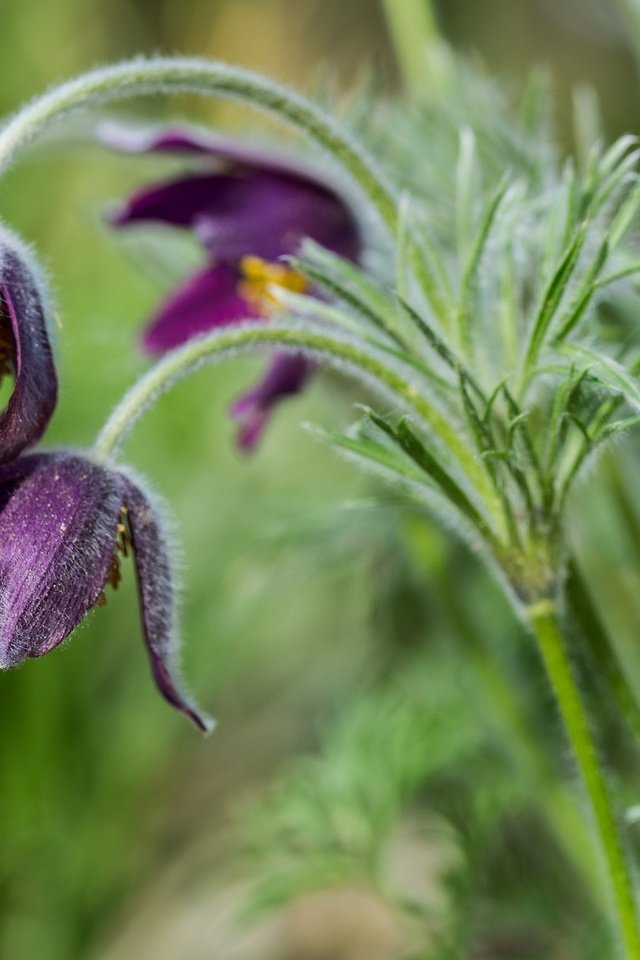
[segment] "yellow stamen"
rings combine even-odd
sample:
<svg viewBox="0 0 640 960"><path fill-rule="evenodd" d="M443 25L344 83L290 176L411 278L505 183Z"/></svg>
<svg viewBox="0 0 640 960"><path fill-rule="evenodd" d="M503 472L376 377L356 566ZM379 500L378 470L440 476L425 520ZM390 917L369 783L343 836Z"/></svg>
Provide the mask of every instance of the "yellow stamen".
<svg viewBox="0 0 640 960"><path fill-rule="evenodd" d="M305 293L309 287L309 283L305 277L293 268L283 263L273 263L256 256L249 255L242 258L240 265L242 277L238 285L238 293L265 314L269 312L270 307L282 305L278 294L278 288L297 293Z"/></svg>
<svg viewBox="0 0 640 960"><path fill-rule="evenodd" d="M121 556L126 558L129 553L129 549L131 542L127 520L128 508L123 504L120 512L121 516L116 528L116 536L114 552L109 570L107 576L105 586L108 584L112 589L117 590L122 578L120 566ZM96 602L96 606L101 607L105 605L107 601L106 595L103 589Z"/></svg>

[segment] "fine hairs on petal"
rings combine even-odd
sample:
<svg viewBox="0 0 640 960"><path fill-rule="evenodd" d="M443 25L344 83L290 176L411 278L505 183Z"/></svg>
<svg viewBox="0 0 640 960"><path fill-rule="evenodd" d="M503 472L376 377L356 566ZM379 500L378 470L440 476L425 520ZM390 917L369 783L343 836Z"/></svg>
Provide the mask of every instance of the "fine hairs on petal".
<svg viewBox="0 0 640 960"><path fill-rule="evenodd" d="M2 353L4 373L12 369L15 374L13 388L5 407L0 413L0 461L6 462L38 442L48 424L56 407L58 387L50 333L51 305L46 283L35 258L26 245L9 231L0 231L0 292L3 310L3 340Z"/></svg>
<svg viewBox="0 0 640 960"><path fill-rule="evenodd" d="M51 277L49 272L43 265L37 255L34 246L26 241L18 234L0 220L0 280L2 276L3 252L11 250L24 263L31 276L43 309L47 333L50 339L55 342L57 330L54 320L56 309L55 300L51 287Z"/></svg>
<svg viewBox="0 0 640 960"><path fill-rule="evenodd" d="M104 586L113 554L113 546L122 495L122 480L92 463L84 456L78 456L66 450L21 457L2 468L2 477L10 476L22 464L24 470L17 483L11 484L0 517L3 551L0 560L0 651L3 667L13 666L27 657L40 657L56 647L71 633L95 604Z"/></svg>
<svg viewBox="0 0 640 960"><path fill-rule="evenodd" d="M160 568L162 559L166 560L167 569L161 573L162 582L159 586L168 602L161 615L166 632L166 649L162 651L162 664L181 703L171 702L190 718L204 734L211 733L215 726L215 720L201 711L189 693L183 679L180 660L181 639L178 626L178 606L182 585L180 574L184 566L184 557L176 532L176 524L163 498L149 487L149 483L130 467L118 465L117 471L129 485L137 491L151 509L155 526L163 547L164 558L157 557L156 571ZM138 583L141 600L141 628L145 629L145 614L142 595L144 587L139 576ZM133 529L136 519L130 515L130 523ZM164 697L167 693L161 688ZM158 679L154 668L154 676Z"/></svg>

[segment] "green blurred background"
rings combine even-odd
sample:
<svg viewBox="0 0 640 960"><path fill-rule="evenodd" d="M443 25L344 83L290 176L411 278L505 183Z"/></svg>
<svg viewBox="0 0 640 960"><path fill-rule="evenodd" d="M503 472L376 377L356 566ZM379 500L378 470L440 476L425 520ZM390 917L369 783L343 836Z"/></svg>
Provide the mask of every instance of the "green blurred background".
<svg viewBox="0 0 640 960"><path fill-rule="evenodd" d="M203 741L157 697L149 678L130 575L62 650L0 677L0 960L94 960L275 957L356 957L356 949L321 953L290 918L288 926L236 933L229 918L243 891L243 869L230 853L239 808L262 790L286 757L313 746L323 723L337 713L367 676L383 668L390 629L380 596L394 591L403 559L393 533L394 516L372 507L368 485L299 429L301 419L341 425L348 417L350 395L321 377L305 397L282 410L255 458L238 457L225 408L261 367L258 361L242 361L202 373L161 401L128 442L128 459L169 502L182 548L184 671L200 700L217 716L215 736ZM335 77L339 92L375 68L391 91L398 82L378 0L0 0L0 113L7 113L43 88L88 67L141 52L200 54L254 67L305 88ZM161 168L150 161L114 159L81 137L91 128L74 126L33 154L0 184L1 216L35 244L51 275L59 310L58 350L62 398L47 442L86 446L118 397L145 366L133 346L138 326L170 282L151 238L125 244L110 235L101 218L107 204ZM533 62L547 62L555 75L561 137L570 145L569 105L573 86L589 82L599 91L609 135L638 130L640 90L624 33L606 1L447 0L440 5L442 29L454 46L480 56L516 90ZM158 118L179 113L231 129L248 123L237 111L185 99L132 105L126 112ZM619 531L606 530L609 560L624 574L615 601L637 618L637 582L621 522ZM360 902L363 925L379 929ZM414 628L419 634L426 613L414 611ZM433 537L436 566L444 543Z"/></svg>

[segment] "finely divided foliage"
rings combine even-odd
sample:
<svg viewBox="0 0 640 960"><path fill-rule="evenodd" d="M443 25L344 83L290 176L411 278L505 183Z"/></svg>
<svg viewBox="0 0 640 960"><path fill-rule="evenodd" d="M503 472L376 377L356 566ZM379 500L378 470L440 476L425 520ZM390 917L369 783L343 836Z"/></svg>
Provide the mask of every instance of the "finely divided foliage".
<svg viewBox="0 0 640 960"><path fill-rule="evenodd" d="M618 304L637 300L633 279L640 266L627 240L640 204L635 141L626 137L606 152L595 147L585 171L579 174L570 163L556 173L553 161L531 172L516 167L495 185L488 181L485 200L465 180L480 180L485 171L469 161L469 137L461 138L458 176L449 189L452 205L470 230L444 237L436 260L434 251L423 252L420 266L428 284L412 283L406 300L395 297L391 286L364 280L351 264L309 245L295 265L339 301L330 314L304 297L289 297L291 308L330 320L364 337L389 357L389 364L412 367L414 383L452 423L488 477L494 497L480 501L466 465L448 451L419 418L367 412L350 437L334 440L344 451L404 484L409 476L456 511L463 525L487 543L520 594L533 597L554 592L561 569L563 509L570 486L591 455L609 438L634 424L640 398L637 380L640 340L632 322L620 328ZM459 210L473 196L472 210ZM428 202L420 214L428 222Z"/></svg>

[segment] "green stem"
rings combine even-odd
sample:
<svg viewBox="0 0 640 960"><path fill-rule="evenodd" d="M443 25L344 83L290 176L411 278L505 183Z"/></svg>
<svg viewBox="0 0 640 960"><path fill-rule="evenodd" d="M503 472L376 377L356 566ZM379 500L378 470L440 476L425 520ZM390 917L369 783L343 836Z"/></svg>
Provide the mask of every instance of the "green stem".
<svg viewBox="0 0 640 960"><path fill-rule="evenodd" d="M502 733L508 733L505 742L522 774L537 785L542 810L559 848L563 850L576 873L584 882L586 889L596 903L601 898L603 890L599 859L584 847L590 840L590 826L586 819L576 814L574 798L564 783L559 782L558 775L531 729L512 683L494 665L493 659L483 650L471 650L471 662L482 682L487 701L487 709L493 711Z"/></svg>
<svg viewBox="0 0 640 960"><path fill-rule="evenodd" d="M628 26L633 51L636 61L636 65L640 70L640 0L618 0L619 7Z"/></svg>
<svg viewBox="0 0 640 960"><path fill-rule="evenodd" d="M503 532L503 518L484 467L467 447L455 425L416 388L400 371L389 366L384 357L368 344L326 332L326 328L315 329L307 323L303 326L295 321L280 321L262 325L252 323L218 330L209 335L194 340L168 354L132 387L109 417L95 444L94 453L99 460L107 460L114 456L134 424L153 401L178 381L205 363L245 350L267 345L305 351L373 383L413 410L449 453L453 455L485 504L494 530L498 529L498 540Z"/></svg>
<svg viewBox="0 0 640 960"><path fill-rule="evenodd" d="M565 589L572 614L587 645L598 675L604 683L621 716L625 719L636 745L640 746L640 703L608 634L607 629L597 609L593 598L575 557L570 556Z"/></svg>
<svg viewBox="0 0 640 960"><path fill-rule="evenodd" d="M527 609L527 618L536 637L549 679L584 783L594 819L607 872L627 960L640 960L640 933L632 883L605 779L599 763L597 752L589 727L588 717L575 679L559 625L555 603L550 600L542 600Z"/></svg>
<svg viewBox="0 0 640 960"><path fill-rule="evenodd" d="M383 5L397 60L399 64L406 88L414 94L420 94L432 87L437 81L433 63L427 52L437 47L440 39L436 17L430 0L383 0Z"/></svg>
<svg viewBox="0 0 640 960"><path fill-rule="evenodd" d="M158 93L183 92L224 97L244 101L258 109L275 114L306 134L327 151L343 166L377 210L383 221L395 236L397 229L397 208L395 194L374 161L328 116L303 96L251 71L199 58L161 58L137 59L92 71L60 85L34 100L7 121L0 131L0 172L4 171L33 140L59 119L77 109L99 103Z"/></svg>
<svg viewBox="0 0 640 960"><path fill-rule="evenodd" d="M414 546L414 554L423 574L436 583L437 593L452 624L454 635L460 637L463 645L458 654L466 659L476 672L484 690L488 716L492 716L506 746L518 767L518 774L538 786L537 798L559 848L564 850L575 871L584 880L585 886L595 903L601 899L603 887L599 861L586 847L590 839L590 826L584 817L576 815L574 796L559 777L532 726L511 677L506 675L497 663L494 649L490 648L485 631L479 628L467 605L458 603L457 591L450 567L451 562L457 563L457 556L453 555L446 567L439 565L435 571Z"/></svg>

